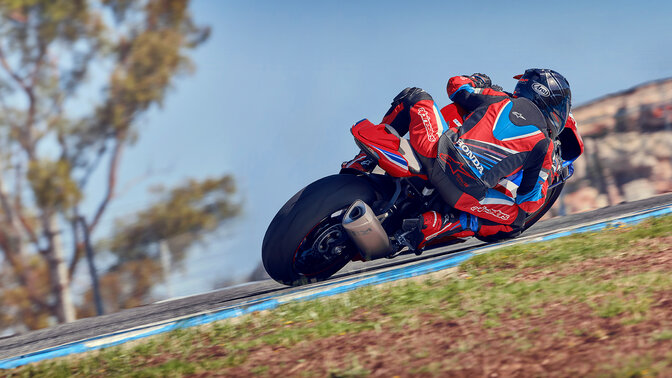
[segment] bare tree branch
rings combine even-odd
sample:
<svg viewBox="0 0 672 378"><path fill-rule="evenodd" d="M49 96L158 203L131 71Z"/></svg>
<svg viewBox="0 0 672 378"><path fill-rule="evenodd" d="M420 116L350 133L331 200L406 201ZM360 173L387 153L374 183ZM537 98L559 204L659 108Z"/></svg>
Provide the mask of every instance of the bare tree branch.
<svg viewBox="0 0 672 378"><path fill-rule="evenodd" d="M75 215L71 221L71 226L73 238L73 256L68 269L68 275L71 281L73 277L78 263L83 255L84 251L84 247L80 239L77 224L80 217L78 209L75 209Z"/></svg>
<svg viewBox="0 0 672 378"><path fill-rule="evenodd" d="M20 165L16 167L17 173L17 178L16 182L14 204L12 213L15 214L21 225L23 229L26 233L36 249L41 252L41 250L38 236L34 229L27 220L23 212L23 207L21 199L21 184L22 182L21 178L22 170ZM6 198L7 202L7 206L10 207L8 198Z"/></svg>
<svg viewBox="0 0 672 378"><path fill-rule="evenodd" d="M19 130L21 136L19 140L26 153L27 153L31 160L35 159L34 146L32 142L32 128L34 123L36 111L36 101L32 83L30 85L14 71L8 62L2 48L0 46L0 64L5 70L23 90L27 95L29 104L28 109L28 115L23 128Z"/></svg>
<svg viewBox="0 0 672 378"><path fill-rule="evenodd" d="M12 130L18 133L19 129L20 126L16 123L12 117L6 117L4 120ZM5 100L5 96L0 96L0 109L2 110L3 114L8 115L10 114L10 109Z"/></svg>
<svg viewBox="0 0 672 378"><path fill-rule="evenodd" d="M23 90L26 91L29 89L24 79L19 76L11 67L8 62L4 53L4 51L0 46L0 64L5 70Z"/></svg>
<svg viewBox="0 0 672 378"><path fill-rule="evenodd" d="M39 250L39 241L32 227L28 223L23 215L21 208L17 207L13 208L10 203L9 199L3 188L2 182L0 179L0 203L4 211L8 218L10 224L13 229L18 233L19 231L14 219L19 219L19 223L27 234L32 243L36 246L34 247Z"/></svg>
<svg viewBox="0 0 672 378"><path fill-rule="evenodd" d="M105 149L99 150L94 159L93 163L89 164L85 169L85 172L82 177L79 181L78 184L81 188L85 188L91 176L96 170L105 154Z"/></svg>
<svg viewBox="0 0 672 378"><path fill-rule="evenodd" d="M124 138L120 136L117 136L111 158L108 172L107 191L105 196L99 206L93 219L88 228L90 234L92 233L100 220L109 203L114 196L114 191L116 183L118 168L119 163L123 147Z"/></svg>
<svg viewBox="0 0 672 378"><path fill-rule="evenodd" d="M23 162L21 161L16 164L15 171L15 175L14 198L14 205L15 209L22 209L23 207L22 195L23 185ZM24 222L24 220L21 221Z"/></svg>
<svg viewBox="0 0 672 378"><path fill-rule="evenodd" d="M41 40L39 40L39 44L38 55L35 64L31 73L30 74L30 87L34 87L36 84L37 77L44 61L45 56L47 51L47 45Z"/></svg>
<svg viewBox="0 0 672 378"><path fill-rule="evenodd" d="M127 181L119 191L116 197L123 197L127 192L136 187L141 183L146 180L153 176L156 172L151 169L149 169L143 174L135 177Z"/></svg>

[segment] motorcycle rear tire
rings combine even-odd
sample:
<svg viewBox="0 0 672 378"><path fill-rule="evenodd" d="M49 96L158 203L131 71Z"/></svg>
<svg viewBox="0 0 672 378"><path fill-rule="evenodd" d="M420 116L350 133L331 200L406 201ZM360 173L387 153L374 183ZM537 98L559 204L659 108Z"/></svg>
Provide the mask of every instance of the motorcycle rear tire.
<svg viewBox="0 0 672 378"><path fill-rule="evenodd" d="M300 191L289 200L279 211L270 224L265 235L262 246L262 260L265 269L272 278L282 284L293 286L320 281L328 278L346 265L357 250L351 249L340 256L328 268L313 272L299 272L295 264L296 256L299 247L310 234L315 227L338 211L346 208L355 201L360 199L370 205L376 200L378 196L370 181L366 177L346 174L339 174L326 177L316 181Z"/></svg>

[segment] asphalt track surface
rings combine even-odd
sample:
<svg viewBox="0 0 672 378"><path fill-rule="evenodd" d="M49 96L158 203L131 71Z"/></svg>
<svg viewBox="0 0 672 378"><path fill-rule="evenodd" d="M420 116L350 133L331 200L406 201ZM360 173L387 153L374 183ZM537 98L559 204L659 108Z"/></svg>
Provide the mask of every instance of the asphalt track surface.
<svg viewBox="0 0 672 378"><path fill-rule="evenodd" d="M0 360L23 356L57 346L174 319L201 313L205 313L275 295L289 294L298 290L277 283L269 279L250 283L197 295L147 305L107 315L83 319L71 323L0 339ZM639 201L622 204L589 212L551 219L536 224L523 234L520 238L531 239L581 225L588 225L630 214L672 205L672 193ZM464 243L425 251L421 256L406 255L364 263L352 262L333 278L352 277L387 268L413 264L443 257L483 246L484 243L474 240ZM304 289L316 283L301 287Z"/></svg>

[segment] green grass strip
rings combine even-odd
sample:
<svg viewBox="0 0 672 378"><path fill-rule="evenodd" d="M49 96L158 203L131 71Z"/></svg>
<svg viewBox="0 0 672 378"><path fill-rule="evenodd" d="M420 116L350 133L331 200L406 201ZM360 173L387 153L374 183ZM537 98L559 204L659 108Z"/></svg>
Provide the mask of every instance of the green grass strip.
<svg viewBox="0 0 672 378"><path fill-rule="evenodd" d="M332 298L285 304L272 311L196 328L176 331L139 342L136 346L110 348L97 352L30 365L5 372L12 376L137 376L141 377L194 375L225 371L243 365L255 349L266 346L290 347L306 341L367 331L388 332L421 326L420 318L430 316L439 316L446 319L477 317L484 319L483 327L497 327L504 316L515 319L530 316L543 316L548 304L587 305L597 318L620 317L624 322L635 323L646 319L655 294L672 287L672 276L667 272L653 270L630 272L626 266L607 269L598 264L590 270L577 269L580 265L603 259L626 258L648 253L656 253L672 248L672 241L660 238L672 235L672 216L649 220L634 227L566 237L543 243L521 244L474 257L460 266L458 275L440 279L410 280L390 286L366 287ZM346 363L350 368L340 371L333 371L333 375L366 375L368 371L354 359ZM634 357L624 367L614 360L615 368L627 372L646 364L646 356ZM654 343L672 339L672 331L666 329L650 336ZM264 375L269 367L261 364L249 373ZM431 366L414 373L434 372L437 367Z"/></svg>

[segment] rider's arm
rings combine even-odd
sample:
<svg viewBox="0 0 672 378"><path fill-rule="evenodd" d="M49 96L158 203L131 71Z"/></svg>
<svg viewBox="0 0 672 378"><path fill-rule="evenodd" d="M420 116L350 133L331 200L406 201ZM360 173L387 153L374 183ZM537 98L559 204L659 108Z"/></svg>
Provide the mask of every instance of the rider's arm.
<svg viewBox="0 0 672 378"><path fill-rule="evenodd" d="M516 197L516 204L524 211L529 214L534 212L540 208L546 197L549 181L548 183L549 174L552 168L553 144L550 139L546 138L537 143L526 159L523 168L523 175Z"/></svg>
<svg viewBox="0 0 672 378"><path fill-rule="evenodd" d="M447 87L447 92L451 100L465 109L469 113L473 111L480 106L487 105L498 102L509 96L505 93L489 88L480 88L471 77L463 76L456 76L449 79Z"/></svg>

